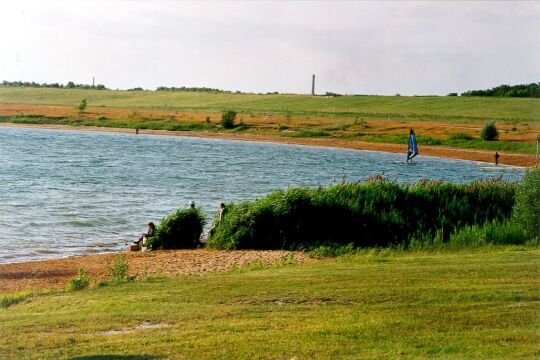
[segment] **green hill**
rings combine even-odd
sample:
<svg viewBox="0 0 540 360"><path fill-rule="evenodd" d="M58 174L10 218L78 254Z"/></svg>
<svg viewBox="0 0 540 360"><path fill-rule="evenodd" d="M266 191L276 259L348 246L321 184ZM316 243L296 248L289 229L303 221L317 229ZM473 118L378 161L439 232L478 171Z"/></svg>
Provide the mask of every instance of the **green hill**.
<svg viewBox="0 0 540 360"><path fill-rule="evenodd" d="M334 97L278 94L272 95L190 92L95 90L76 89L22 88L0 87L0 104L52 105L69 106L76 106L82 98L86 98L90 107L107 107L153 109L174 109L190 111L221 111L225 109L232 109L243 112L263 113L270 110L279 113L288 111L296 115L370 116L415 119L447 120L454 119L473 119L527 121L540 121L540 99L522 98L451 97L362 96L338 96Z"/></svg>

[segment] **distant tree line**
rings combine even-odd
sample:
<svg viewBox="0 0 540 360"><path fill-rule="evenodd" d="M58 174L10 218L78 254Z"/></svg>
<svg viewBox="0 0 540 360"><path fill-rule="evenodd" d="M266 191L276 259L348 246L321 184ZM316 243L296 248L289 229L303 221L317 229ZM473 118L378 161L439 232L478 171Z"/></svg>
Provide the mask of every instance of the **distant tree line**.
<svg viewBox="0 0 540 360"><path fill-rule="evenodd" d="M203 87L169 87L161 86L156 88L156 91L180 91L199 92L220 93L231 93L233 92L219 89ZM238 90L237 93L241 93Z"/></svg>
<svg viewBox="0 0 540 360"><path fill-rule="evenodd" d="M69 81L66 85L59 83L41 83L32 82L12 81L12 82L4 80L0 86L5 87L21 87L44 88L75 88L88 89L101 90L108 89L104 85L100 84L96 85L81 84L77 84L71 81Z"/></svg>
<svg viewBox="0 0 540 360"><path fill-rule="evenodd" d="M461 96L477 96L500 97L529 97L540 98L540 82L538 83L525 84L515 85L501 85L490 89L484 90L473 90L462 93L461 92Z"/></svg>

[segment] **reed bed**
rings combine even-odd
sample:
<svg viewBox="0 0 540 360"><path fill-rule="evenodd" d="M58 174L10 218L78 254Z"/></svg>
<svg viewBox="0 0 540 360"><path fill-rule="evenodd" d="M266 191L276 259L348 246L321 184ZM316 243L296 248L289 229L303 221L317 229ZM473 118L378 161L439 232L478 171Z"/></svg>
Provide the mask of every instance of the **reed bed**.
<svg viewBox="0 0 540 360"><path fill-rule="evenodd" d="M359 247L407 246L412 242L436 240L446 244L452 235L462 228L482 225L486 223L502 223L511 217L517 185L500 180L477 181L466 184L455 184L438 181L421 181L413 185L399 184L378 176L363 183L345 183L316 188L292 188L274 191L261 199L228 205L227 211L206 245L222 249L307 249L326 244L351 245Z"/></svg>

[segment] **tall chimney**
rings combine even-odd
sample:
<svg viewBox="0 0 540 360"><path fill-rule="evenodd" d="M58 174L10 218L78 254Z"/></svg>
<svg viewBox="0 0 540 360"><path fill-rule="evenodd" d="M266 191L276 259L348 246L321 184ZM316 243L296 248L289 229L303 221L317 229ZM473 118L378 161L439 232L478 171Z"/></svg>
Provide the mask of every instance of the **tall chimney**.
<svg viewBox="0 0 540 360"><path fill-rule="evenodd" d="M312 77L312 89L311 93L313 97L315 94L315 74L313 74Z"/></svg>
<svg viewBox="0 0 540 360"><path fill-rule="evenodd" d="M95 84L95 79L93 76L93 81L92 85L94 88Z"/></svg>

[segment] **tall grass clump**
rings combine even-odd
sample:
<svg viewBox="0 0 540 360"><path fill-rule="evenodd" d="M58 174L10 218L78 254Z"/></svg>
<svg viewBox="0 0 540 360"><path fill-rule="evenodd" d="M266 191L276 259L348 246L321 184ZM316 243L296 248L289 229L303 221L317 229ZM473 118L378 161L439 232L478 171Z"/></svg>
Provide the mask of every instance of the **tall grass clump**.
<svg viewBox="0 0 540 360"><path fill-rule="evenodd" d="M267 196L252 202L247 201L239 204L232 204L208 242L211 247L230 249L294 249L309 248L331 243L341 245L352 243L355 247L387 246L406 243L409 239L418 237L431 238L440 237L441 241L448 241L450 234L458 228L469 225L480 225L493 220L502 221L510 217L514 201L515 185L504 181L488 181L457 184L433 181L422 181L412 185L399 184L382 179L360 183L343 183L324 188L293 188L275 191Z"/></svg>
<svg viewBox="0 0 540 360"><path fill-rule="evenodd" d="M486 245L501 245L505 244L512 245L517 245L526 243L530 238L519 224L509 221L501 222L493 221L491 222L487 222L482 225L476 225L466 226L458 230L450 236L449 245L456 248L469 247L476 247Z"/></svg>
<svg viewBox="0 0 540 360"><path fill-rule="evenodd" d="M513 218L515 222L522 226L525 231L532 237L536 237L540 240L540 164L537 165L526 170L522 183L518 186L516 194L516 202L513 213Z"/></svg>
<svg viewBox="0 0 540 360"><path fill-rule="evenodd" d="M109 276L115 281L120 282L130 280L128 272L129 270L129 265L127 260L125 256L119 255L115 257L114 262L107 265Z"/></svg>
<svg viewBox="0 0 540 360"><path fill-rule="evenodd" d="M180 249L195 248L201 245L200 239L206 220L201 210L197 208L190 208L186 209L179 209L174 213L162 219L156 231L156 235L147 240L147 247L154 249Z"/></svg>

